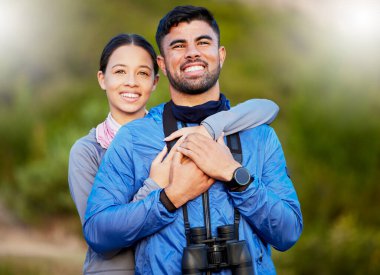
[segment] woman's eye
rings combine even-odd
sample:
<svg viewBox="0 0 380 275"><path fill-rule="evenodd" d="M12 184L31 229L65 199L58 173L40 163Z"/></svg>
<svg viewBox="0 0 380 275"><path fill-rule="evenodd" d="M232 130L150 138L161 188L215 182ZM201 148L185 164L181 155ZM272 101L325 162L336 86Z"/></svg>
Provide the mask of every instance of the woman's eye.
<svg viewBox="0 0 380 275"><path fill-rule="evenodd" d="M145 72L139 72L138 75L144 76L148 76L149 75Z"/></svg>
<svg viewBox="0 0 380 275"><path fill-rule="evenodd" d="M125 74L125 71L123 70L116 70L115 73L118 74Z"/></svg>

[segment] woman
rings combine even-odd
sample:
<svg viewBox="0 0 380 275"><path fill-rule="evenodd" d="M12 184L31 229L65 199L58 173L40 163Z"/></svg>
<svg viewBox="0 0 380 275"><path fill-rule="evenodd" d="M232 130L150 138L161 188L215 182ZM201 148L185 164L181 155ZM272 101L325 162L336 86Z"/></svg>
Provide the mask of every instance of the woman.
<svg viewBox="0 0 380 275"><path fill-rule="evenodd" d="M134 34L121 34L111 39L105 47L100 58L100 68L97 74L99 85L106 92L110 111L106 120L90 130L89 134L76 141L70 152L68 177L71 194L83 225L88 196L91 190L93 182L101 160L117 131L124 124L136 119L144 117L146 113L146 104L151 94L155 89L159 79L155 52L152 46L141 36ZM211 116L203 121L201 126L184 128L171 135L169 140L191 132L198 132L215 139L224 132L228 134L273 121L277 114L278 108L276 104L268 100L250 100L233 108L229 111L224 111ZM134 261L132 249L123 249L115 252L110 255L99 255L88 248L83 270L84 274L134 274ZM167 184L171 158L173 154L169 153L167 157L163 160L166 153L165 147L152 164L149 179L145 180L145 184L135 195L134 200L143 199L151 190L163 187Z"/></svg>

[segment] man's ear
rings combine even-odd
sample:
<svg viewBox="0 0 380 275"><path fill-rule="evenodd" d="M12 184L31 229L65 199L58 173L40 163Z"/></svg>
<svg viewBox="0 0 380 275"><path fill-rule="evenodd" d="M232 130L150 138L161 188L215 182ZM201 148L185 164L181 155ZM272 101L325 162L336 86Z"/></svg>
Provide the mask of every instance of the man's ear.
<svg viewBox="0 0 380 275"><path fill-rule="evenodd" d="M226 57L226 50L224 46L220 46L219 49L219 54L220 64L220 68L222 68L224 62Z"/></svg>
<svg viewBox="0 0 380 275"><path fill-rule="evenodd" d="M101 89L106 90L104 77L104 73L102 71L98 71L97 75L99 86L100 84Z"/></svg>
<svg viewBox="0 0 380 275"><path fill-rule="evenodd" d="M165 63L164 57L160 55L158 56L157 57L157 61L158 65L162 71L165 76L167 76L166 68Z"/></svg>

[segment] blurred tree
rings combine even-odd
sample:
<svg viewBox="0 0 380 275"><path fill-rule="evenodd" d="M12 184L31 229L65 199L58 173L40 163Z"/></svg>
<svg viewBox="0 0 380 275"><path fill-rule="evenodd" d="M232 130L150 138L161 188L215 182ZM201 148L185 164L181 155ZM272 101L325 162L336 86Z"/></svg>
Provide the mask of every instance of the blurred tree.
<svg viewBox="0 0 380 275"><path fill-rule="evenodd" d="M195 5L204 5L214 12L222 32L221 42L227 49L227 59L221 75L221 88L234 104L253 97L270 98L280 105L282 111L273 125L280 137L301 203L305 222L304 234L294 248L284 254L274 253L279 274L376 274L380 268L379 202L380 186L376 181L380 176L380 126L378 122L380 110L380 53L374 45L380 45L377 39L370 46L368 41L360 48L342 42L331 25L320 24L307 13L295 8L275 8L269 4L253 4L249 1L226 1L189 1ZM99 1L58 1L36 0L33 4L25 1L0 2L0 11L13 12L12 16L1 16L13 21L7 23L14 26L14 32L1 32L0 55L0 131L1 144L0 167L0 199L6 201L18 217L27 222L42 223L53 216L76 215L67 187L67 161L70 148L74 141L106 117L107 105L104 93L98 86L96 78L98 60L103 47L112 36L124 32L140 33L153 43L157 22L165 12L176 5L190 3L182 1L135 1L127 0ZM162 74L160 82L149 103L149 108L168 99L167 81Z"/></svg>

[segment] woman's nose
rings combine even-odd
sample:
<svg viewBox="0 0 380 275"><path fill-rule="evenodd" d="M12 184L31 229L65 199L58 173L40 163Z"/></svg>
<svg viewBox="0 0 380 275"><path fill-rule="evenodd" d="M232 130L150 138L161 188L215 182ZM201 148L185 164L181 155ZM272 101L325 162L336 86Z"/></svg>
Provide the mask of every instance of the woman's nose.
<svg viewBox="0 0 380 275"><path fill-rule="evenodd" d="M133 74L126 74L124 80L124 85L131 86L135 86L137 85L137 81L135 75Z"/></svg>

